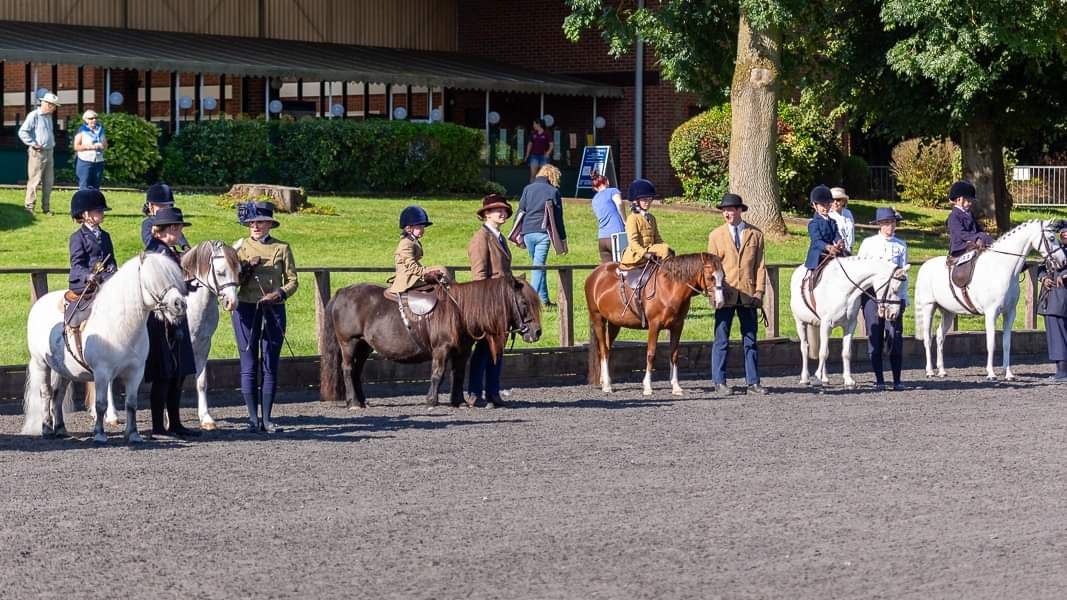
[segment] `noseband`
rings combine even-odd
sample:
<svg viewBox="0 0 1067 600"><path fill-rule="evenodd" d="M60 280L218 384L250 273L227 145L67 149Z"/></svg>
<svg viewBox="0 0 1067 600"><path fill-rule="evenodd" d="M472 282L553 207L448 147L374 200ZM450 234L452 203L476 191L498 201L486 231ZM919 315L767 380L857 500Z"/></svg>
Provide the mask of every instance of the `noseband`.
<svg viewBox="0 0 1067 600"><path fill-rule="evenodd" d="M220 258L225 259L225 254L223 251L223 244L217 241L213 246L212 256L209 262L209 269L211 276L211 282L210 284L202 279L199 272L194 275L192 282L205 288L217 297L221 295L224 290L230 287L237 287L237 282L233 281L220 284L215 270L213 264L215 260Z"/></svg>
<svg viewBox="0 0 1067 600"><path fill-rule="evenodd" d="M702 295L706 297L714 309L714 293L708 285L707 282L707 272L708 264L705 256L702 252L701 257L702 266L701 270L700 289L687 282L686 284L694 293Z"/></svg>
<svg viewBox="0 0 1067 600"><path fill-rule="evenodd" d="M171 290L178 290L177 285L172 285L167 287L157 296L150 291L145 289L143 282L142 273L144 262L147 255L143 250L139 255L138 276L138 283L142 291L147 293L155 305L149 310L152 312L165 312L165 297L169 294Z"/></svg>

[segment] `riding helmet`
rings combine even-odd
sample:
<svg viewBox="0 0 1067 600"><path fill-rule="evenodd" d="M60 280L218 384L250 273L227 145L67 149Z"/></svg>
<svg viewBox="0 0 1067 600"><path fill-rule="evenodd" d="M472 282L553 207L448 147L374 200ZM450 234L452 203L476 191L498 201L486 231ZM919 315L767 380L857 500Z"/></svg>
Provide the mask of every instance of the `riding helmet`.
<svg viewBox="0 0 1067 600"><path fill-rule="evenodd" d="M833 202L832 192L826 185L818 185L810 191L810 203L829 204Z"/></svg>
<svg viewBox="0 0 1067 600"><path fill-rule="evenodd" d="M948 199L953 202L958 198L965 198L973 202L976 197L976 189L974 185L967 181L957 181L951 185L948 195Z"/></svg>
<svg viewBox="0 0 1067 600"><path fill-rule="evenodd" d="M630 202L636 202L641 199L648 198L655 198L657 195L656 190L652 182L646 179L635 179L630 185L628 189L628 198Z"/></svg>
<svg viewBox="0 0 1067 600"><path fill-rule="evenodd" d="M153 204L162 205L173 205L175 202L173 192L170 186L164 183L160 182L154 184L148 188L146 196L146 201Z"/></svg>
<svg viewBox="0 0 1067 600"><path fill-rule="evenodd" d="M99 189L93 188L79 190L72 196L70 213L72 217L77 217L86 211L97 210L107 211L111 210L106 204L106 200L104 195Z"/></svg>
<svg viewBox="0 0 1067 600"><path fill-rule="evenodd" d="M423 208L417 205L412 205L403 209L400 215L399 222L400 229L402 229L408 226L428 226L432 225L427 213Z"/></svg>

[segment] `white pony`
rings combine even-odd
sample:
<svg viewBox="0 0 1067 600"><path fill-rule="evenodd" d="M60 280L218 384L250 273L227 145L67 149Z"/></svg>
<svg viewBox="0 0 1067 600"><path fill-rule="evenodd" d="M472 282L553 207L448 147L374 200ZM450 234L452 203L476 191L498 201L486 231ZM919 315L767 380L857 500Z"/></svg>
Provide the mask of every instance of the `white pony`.
<svg viewBox="0 0 1067 600"><path fill-rule="evenodd" d="M900 268L888 260L856 257L835 258L827 265L813 293L813 300L802 295L801 285L808 270L802 265L795 270L791 279L791 310L795 320L802 358L801 384L809 384L808 356L809 344L807 325L818 325L820 334L819 363L811 383L817 385L829 383L825 365L829 354L829 341L831 330L839 324L843 331L842 348L843 378L845 386L854 388L855 382L850 371L851 343L863 295L868 295L879 304L887 319L896 319L901 309L901 292L905 283L908 266Z"/></svg>
<svg viewBox="0 0 1067 600"><path fill-rule="evenodd" d="M952 317L958 313L983 314L985 318L987 361L987 380L993 381L997 379L993 366L997 315L1003 315L1002 347L1004 376L1008 380L1014 379L1010 366L1011 334L1020 292L1018 277L1023 270L1027 256L1033 249L1047 259L1052 251L1060 247L1053 221L1031 220L1016 227L1002 236L976 258L975 271L976 275L967 287L967 294L977 313L973 313L964 305L962 292L951 283L945 256L928 259L919 269L915 293L916 337L924 342L926 357L926 372L928 377L934 377L931 352L931 331L934 309L938 309L942 318L937 334L937 376L946 377L943 354L944 338L952 322ZM1054 261L1062 263L1062 258L1053 258Z"/></svg>
<svg viewBox="0 0 1067 600"><path fill-rule="evenodd" d="M213 335L218 326L219 312L216 300L221 300L226 311L233 311L237 305L236 291L239 281L240 267L236 252L232 247L219 240L211 240L199 243L183 255L181 260L184 277L189 283L187 317L195 362L198 399L198 415L202 428L206 430L216 430L215 422L209 413L207 401L207 375L206 368ZM105 422L112 425L118 422L113 395L109 395Z"/></svg>
<svg viewBox="0 0 1067 600"><path fill-rule="evenodd" d="M143 442L136 428L138 393L148 352L147 317L154 310L171 322L178 322L186 313L186 286L179 266L163 255L142 253L126 262L99 290L82 334L84 367L71 353L63 334L63 291L55 291L40 298L31 308L27 324L27 336L30 355L24 399L25 419L22 432L28 435L56 434L65 435L62 404L65 393L73 380L94 383L96 392L94 442L107 443L103 419L112 382L119 377L125 382L125 402L127 417L124 437L129 443Z"/></svg>

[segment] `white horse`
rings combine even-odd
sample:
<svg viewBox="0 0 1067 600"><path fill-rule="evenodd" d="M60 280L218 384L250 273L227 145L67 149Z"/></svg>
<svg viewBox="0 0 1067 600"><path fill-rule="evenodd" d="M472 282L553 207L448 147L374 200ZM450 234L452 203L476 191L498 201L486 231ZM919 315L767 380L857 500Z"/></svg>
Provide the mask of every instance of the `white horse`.
<svg viewBox="0 0 1067 600"><path fill-rule="evenodd" d="M238 306L236 293L240 272L240 267L236 252L232 247L219 240L202 241L184 254L181 261L185 279L189 282L187 317L195 362L198 399L198 415L202 429L213 430L217 427L209 412L207 401L207 377L206 368L213 335L217 328L219 320L219 312L216 300L222 300L225 310L232 311ZM114 425L118 422L113 396L109 394L106 423Z"/></svg>
<svg viewBox="0 0 1067 600"><path fill-rule="evenodd" d="M1047 258L1054 248L1059 248L1054 221L1031 220L1016 227L1002 236L976 258L975 271L976 275L967 287L967 294L977 313L973 313L963 303L963 296L959 288L951 283L945 256L928 259L919 269L915 293L916 337L924 342L926 357L926 372L928 377L934 377L931 352L931 331L934 309L938 309L942 318L937 334L937 376L946 377L943 354L944 338L955 314L983 314L985 318L987 361L987 379L994 382L997 378L993 366L997 315L1003 315L1002 347L1004 376L1008 380L1014 379L1010 366L1011 334L1020 292L1018 276L1023 271L1027 255L1033 250ZM1060 257L1053 261L1063 262Z"/></svg>
<svg viewBox="0 0 1067 600"><path fill-rule="evenodd" d="M186 313L186 286L179 266L163 255L142 254L126 262L99 290L83 332L83 361L71 355L74 340L64 341L63 291L55 291L40 298L31 308L27 324L27 336L30 354L24 398L25 419L22 431L26 435L65 434L62 405L63 398L72 381L94 382L96 393L94 442L107 443L103 419L113 380L121 377L125 384L126 427L124 437L129 443L143 442L136 428L138 393L148 352L147 317L154 310L171 322L178 322Z"/></svg>
<svg viewBox="0 0 1067 600"><path fill-rule="evenodd" d="M897 318L901 309L901 292L906 281L907 266L900 268L890 261L870 258L845 257L833 260L827 265L813 293L813 300L802 295L801 286L808 270L802 265L794 271L791 281L791 310L795 320L802 358L801 384L809 384L808 356L809 344L807 325L818 326L820 335L819 362L811 383L817 385L828 383L826 364L829 354L829 338L833 327L841 326L843 333L842 346L843 380L846 387L856 386L850 370L851 344L863 296L867 295L880 304L880 309L888 320Z"/></svg>

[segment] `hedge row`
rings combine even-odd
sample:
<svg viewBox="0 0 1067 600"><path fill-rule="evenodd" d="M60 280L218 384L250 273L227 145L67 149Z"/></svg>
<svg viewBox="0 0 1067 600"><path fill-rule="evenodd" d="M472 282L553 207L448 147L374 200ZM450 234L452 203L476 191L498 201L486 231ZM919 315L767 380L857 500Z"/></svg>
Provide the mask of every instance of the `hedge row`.
<svg viewBox="0 0 1067 600"><path fill-rule="evenodd" d="M429 124L378 120L367 121L310 119L265 121L249 119L200 121L184 125L163 151L163 178L174 185L228 185L239 182L275 183L325 191L402 191L426 193L455 192L480 192L484 185L480 176L479 153L484 143L481 131L446 123Z"/></svg>

